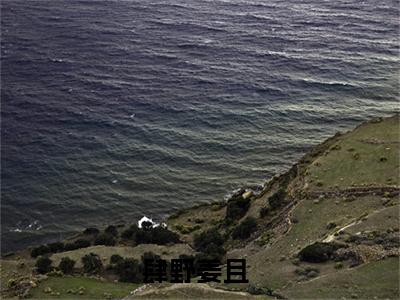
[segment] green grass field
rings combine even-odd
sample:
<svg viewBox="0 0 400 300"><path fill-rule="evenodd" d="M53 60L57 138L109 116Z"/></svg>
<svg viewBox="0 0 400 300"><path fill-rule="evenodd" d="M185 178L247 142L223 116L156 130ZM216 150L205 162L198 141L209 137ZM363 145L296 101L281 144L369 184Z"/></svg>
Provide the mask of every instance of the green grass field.
<svg viewBox="0 0 400 300"><path fill-rule="evenodd" d="M312 299L338 299L345 298L374 299L399 299L399 257L393 257L378 261L369 263L356 268L339 271L320 278L307 282L295 284L282 293L289 298Z"/></svg>
<svg viewBox="0 0 400 300"><path fill-rule="evenodd" d="M129 283L121 283L105 282L95 279L80 277L52 277L40 283L38 287L31 290L32 298L37 299L106 299L106 294L110 295L112 299L120 299L129 295L131 291L135 290L140 285ZM50 287L53 293L59 293L59 295L55 295L50 293L45 293L44 290ZM80 289L84 291L82 295L78 294ZM77 293L68 293L68 290L75 291Z"/></svg>
<svg viewBox="0 0 400 300"><path fill-rule="evenodd" d="M366 123L360 126L353 131L338 138L338 141L323 155L318 158L309 166L306 178L306 181L311 189L319 189L339 187L344 188L353 186L368 185L399 185L399 158L398 154L400 150L399 137L399 117L393 117L384 120L379 123Z"/></svg>

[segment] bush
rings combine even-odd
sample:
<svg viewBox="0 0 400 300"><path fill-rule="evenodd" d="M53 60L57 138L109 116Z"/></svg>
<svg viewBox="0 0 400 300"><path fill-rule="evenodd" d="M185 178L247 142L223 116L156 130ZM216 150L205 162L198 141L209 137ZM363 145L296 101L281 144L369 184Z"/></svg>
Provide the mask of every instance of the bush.
<svg viewBox="0 0 400 300"><path fill-rule="evenodd" d="M47 254L51 252L50 251L49 247L45 245L41 245L41 246L36 247L31 250L31 257L35 258L41 255Z"/></svg>
<svg viewBox="0 0 400 300"><path fill-rule="evenodd" d="M141 223L142 229L147 230L151 229L152 227L153 229L153 223L149 221L144 221Z"/></svg>
<svg viewBox="0 0 400 300"><path fill-rule="evenodd" d="M334 269L342 269L344 266L342 262L337 262L334 267L336 268Z"/></svg>
<svg viewBox="0 0 400 300"><path fill-rule="evenodd" d="M253 295L268 295L272 296L273 294L273 290L269 288L257 286L258 285L249 284L247 288L246 289L247 292Z"/></svg>
<svg viewBox="0 0 400 300"><path fill-rule="evenodd" d="M330 243L325 243L317 242L313 244L308 246L307 246L300 251L298 255L300 260L303 261L314 263L318 263L327 261L331 258L333 254L339 247L340 246Z"/></svg>
<svg viewBox="0 0 400 300"><path fill-rule="evenodd" d="M68 274L72 273L76 262L68 257L63 257L60 262L59 264L59 268L64 274Z"/></svg>
<svg viewBox="0 0 400 300"><path fill-rule="evenodd" d="M96 235L100 233L99 229L98 229L94 227L89 227L91 228L86 228L83 232L83 234L88 235Z"/></svg>
<svg viewBox="0 0 400 300"><path fill-rule="evenodd" d="M269 207L265 206L266 207L262 207L260 210L260 217L263 218L268 215L269 211Z"/></svg>
<svg viewBox="0 0 400 300"><path fill-rule="evenodd" d="M110 264L116 264L124 259L123 257L117 254L113 254L110 258Z"/></svg>
<svg viewBox="0 0 400 300"><path fill-rule="evenodd" d="M268 202L272 209L276 209L280 207L283 203L285 199L286 195L286 191L284 189L280 189L270 197L268 198Z"/></svg>
<svg viewBox="0 0 400 300"><path fill-rule="evenodd" d="M64 246L64 250L66 251L70 251L82 248L85 248L91 246L91 242L88 240L83 239L79 239L75 241L74 242L65 244Z"/></svg>
<svg viewBox="0 0 400 300"><path fill-rule="evenodd" d="M319 270L316 268L311 267L307 267L305 268L299 268L295 270L295 272L296 274L304 277L305 278L314 278L318 276L319 274Z"/></svg>
<svg viewBox="0 0 400 300"><path fill-rule="evenodd" d="M224 240L220 233L219 233L217 229L213 228L211 229L203 232L194 236L194 245L196 250L200 251L204 251L208 245L212 244L212 243L216 245L217 246L221 246L224 244Z"/></svg>
<svg viewBox="0 0 400 300"><path fill-rule="evenodd" d="M143 229L139 230L135 236L135 240L137 244L154 244L163 245L171 243L178 243L180 242L179 237L179 235L165 228L159 227L154 227L156 228Z"/></svg>
<svg viewBox="0 0 400 300"><path fill-rule="evenodd" d="M148 252L144 252L142 256L141 255L141 260L143 264L145 261L146 260L153 260L155 261L160 259L162 258L158 255L150 251Z"/></svg>
<svg viewBox="0 0 400 300"><path fill-rule="evenodd" d="M92 253L86 254L88 255L83 256L81 260L83 265L84 271L86 273L99 273L103 266L100 257L96 254Z"/></svg>
<svg viewBox="0 0 400 300"><path fill-rule="evenodd" d="M207 260L217 260L221 261L226 252L222 245L217 245L213 243L207 245L203 251L203 253L207 256Z"/></svg>
<svg viewBox="0 0 400 300"><path fill-rule="evenodd" d="M38 258L35 265L38 272L38 273L43 274L45 274L51 271L52 270L51 263L52 265L52 260L49 258L45 256L42 256Z"/></svg>
<svg viewBox="0 0 400 300"><path fill-rule="evenodd" d="M248 217L243 221L236 227L232 233L232 238L235 239L245 239L249 237L254 231L257 227L257 223L255 219L251 217Z"/></svg>
<svg viewBox="0 0 400 300"><path fill-rule="evenodd" d="M243 198L240 194L228 201L225 220L229 222L240 219L241 218L245 215L248 210L250 203L249 199L243 199Z"/></svg>
<svg viewBox="0 0 400 300"><path fill-rule="evenodd" d="M122 232L121 237L124 239L135 239L136 234L139 230L138 226L135 224L129 227L129 228Z"/></svg>
<svg viewBox="0 0 400 300"><path fill-rule="evenodd" d="M128 259L123 259L119 261L116 265L115 270L116 273L119 277L119 281L123 282L127 282L140 283L143 281L142 271L143 271L142 265L137 260L130 258L126 258Z"/></svg>
<svg viewBox="0 0 400 300"><path fill-rule="evenodd" d="M94 244L97 245L114 246L116 243L116 241L112 235L105 233L98 235L95 240Z"/></svg>
<svg viewBox="0 0 400 300"><path fill-rule="evenodd" d="M79 239L74 242L74 243L77 248L77 249L89 247L91 246L91 242L88 240L83 239Z"/></svg>
<svg viewBox="0 0 400 300"><path fill-rule="evenodd" d="M117 227L113 225L109 225L104 231L105 233L115 237L118 236L118 231Z"/></svg>
<svg viewBox="0 0 400 300"><path fill-rule="evenodd" d="M51 243L47 245L51 253L55 253L64 251L64 243L60 242L54 242L56 243Z"/></svg>

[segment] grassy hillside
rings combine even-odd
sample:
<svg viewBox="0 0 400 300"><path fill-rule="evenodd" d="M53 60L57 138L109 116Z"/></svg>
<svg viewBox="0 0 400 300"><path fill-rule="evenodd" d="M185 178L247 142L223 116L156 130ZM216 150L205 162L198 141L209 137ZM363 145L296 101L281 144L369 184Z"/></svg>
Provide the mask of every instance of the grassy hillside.
<svg viewBox="0 0 400 300"><path fill-rule="evenodd" d="M331 285L335 286L335 280L342 277L336 274L341 272L374 278L375 268L388 268L388 272L399 269L398 253L399 241L399 152L399 117L395 116L387 119L378 119L362 124L352 131L329 139L304 156L292 169L267 183L260 197L251 197L249 210L231 226L219 225L224 222L212 221L222 233L230 232L234 226L249 216L256 218L258 227L249 238L244 240L232 240L229 236L226 244L228 257L241 258L246 257L248 265L248 276L251 284L272 291L277 295L293 298L336 297L333 291L320 278L330 278ZM301 250L316 242L337 243L355 257L360 257L357 262L347 259L330 259L322 263L312 263L300 261L298 255ZM381 282L375 280L365 281L360 277L355 295L366 295L374 288L378 294L382 291ZM197 215L198 207L170 221L173 225L186 224L191 215ZM384 282L392 287L382 294L390 298L398 298L396 277ZM270 199L279 190L286 191L277 208L271 208ZM296 287L305 286L307 282L312 282L319 295L304 288L303 293L296 294ZM245 290L250 287L242 284L234 287ZM388 256L394 256L383 263L379 260ZM260 213L263 208L268 212L261 218ZM202 215L207 215L205 207L201 207ZM363 275L358 269L358 263L364 271ZM210 215L216 212L209 206Z"/></svg>
<svg viewBox="0 0 400 300"><path fill-rule="evenodd" d="M16 287L35 282L28 295L38 298L75 298L71 291L76 291L78 297L95 298L161 298L173 299L206 298L261 299L282 298L297 299L316 298L320 299L345 298L399 298L399 196L400 188L399 169L400 123L397 115L390 118L373 120L362 124L350 132L338 134L315 147L286 173L276 176L266 183L259 195L242 189L225 202L202 205L176 213L167 220L168 228L177 234L183 243L171 245L138 244L131 238L127 240L118 239L115 246L93 246L49 255L56 266L65 255L77 261L74 276L41 277L31 272L35 262L26 250L2 259L2 296L9 297L15 293ZM177 258L182 254L190 255L207 254L209 244L214 251L219 250L224 262L226 258L245 258L247 262L247 276L249 284L199 284L194 281L190 284L153 284L142 286L131 295L132 290L141 285L116 282L117 277L109 275L106 269L94 279L83 273L80 258L89 253L97 253L105 266L113 254L138 259L146 252L151 251L166 259ZM84 292L79 296L79 287L83 287Z"/></svg>

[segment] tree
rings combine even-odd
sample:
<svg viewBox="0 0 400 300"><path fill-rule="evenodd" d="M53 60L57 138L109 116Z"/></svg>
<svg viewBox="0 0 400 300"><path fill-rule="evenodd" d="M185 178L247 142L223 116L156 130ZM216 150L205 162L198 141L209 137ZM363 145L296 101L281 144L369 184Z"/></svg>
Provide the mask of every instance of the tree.
<svg viewBox="0 0 400 300"><path fill-rule="evenodd" d="M116 264L124 259L123 257L117 254L113 254L110 258L110 264Z"/></svg>
<svg viewBox="0 0 400 300"><path fill-rule="evenodd" d="M60 242L53 242L55 243L51 243L47 245L51 253L55 253L64 251L64 243Z"/></svg>
<svg viewBox="0 0 400 300"><path fill-rule="evenodd" d="M68 257L63 257L60 262L59 264L59 268L64 274L68 274L72 273L76 262Z"/></svg>
<svg viewBox="0 0 400 300"><path fill-rule="evenodd" d="M146 230L148 230L152 228L153 228L153 223L149 221L143 221L141 224L142 228Z"/></svg>
<svg viewBox="0 0 400 300"><path fill-rule="evenodd" d="M41 255L47 254L51 252L50 251L49 247L45 245L41 245L41 246L36 247L31 250L31 257L35 258Z"/></svg>
<svg viewBox="0 0 400 300"><path fill-rule="evenodd" d="M232 238L235 239L245 239L249 237L254 231L257 227L257 225L256 220L252 217L248 217L238 225L234 230L232 234Z"/></svg>
<svg viewBox="0 0 400 300"><path fill-rule="evenodd" d="M234 198L228 201L227 205L226 216L225 218L228 223L233 222L231 221L237 220L243 217L249 209L250 203L249 199L245 199L241 196L243 195L239 195Z"/></svg>
<svg viewBox="0 0 400 300"><path fill-rule="evenodd" d="M221 246L224 244L224 240L220 233L219 233L217 229L213 228L211 229L203 232L199 234L196 234L194 238L194 245L197 251L204 251L208 245L212 244L212 243L217 246Z"/></svg>
<svg viewBox="0 0 400 300"><path fill-rule="evenodd" d="M83 239L79 239L75 241L74 242L65 244L64 246L64 250L66 251L70 251L82 248L85 248L91 246L91 242L88 240Z"/></svg>
<svg viewBox="0 0 400 300"><path fill-rule="evenodd" d="M88 235L96 235L100 233L99 229L98 229L94 227L88 227L90 228L86 228L83 232L83 234Z"/></svg>
<svg viewBox="0 0 400 300"><path fill-rule="evenodd" d="M146 252L145 251L141 257L142 264L143 262L144 264L145 260L152 260L157 261L155 260L160 260L161 258L160 256L150 251Z"/></svg>
<svg viewBox="0 0 400 300"><path fill-rule="evenodd" d="M260 217L263 218L268 215L269 211L269 209L266 205L264 208L263 206L260 210Z"/></svg>
<svg viewBox="0 0 400 300"><path fill-rule="evenodd" d="M300 260L303 261L314 263L318 263L327 261L331 258L333 254L340 246L336 244L332 243L331 243L316 242L312 244L307 246L300 251L298 255Z"/></svg>
<svg viewBox="0 0 400 300"><path fill-rule="evenodd" d="M104 231L105 233L115 237L119 236L118 235L118 231L117 227L113 225L109 225Z"/></svg>
<svg viewBox="0 0 400 300"><path fill-rule="evenodd" d="M121 237L124 239L135 239L136 233L140 230L136 224L132 225L129 228L122 232Z"/></svg>
<svg viewBox="0 0 400 300"><path fill-rule="evenodd" d="M140 230L136 233L135 240L137 244L154 244L163 245L171 243L178 243L180 242L179 237L179 235L165 228L159 227L154 227L156 228L142 229Z"/></svg>
<svg viewBox="0 0 400 300"><path fill-rule="evenodd" d="M52 270L51 263L52 265L52 260L46 256L40 256L37 260L35 265L38 272L38 273L43 274L45 274L51 271Z"/></svg>
<svg viewBox="0 0 400 300"><path fill-rule="evenodd" d="M97 245L114 246L116 243L116 241L112 235L105 233L98 235L96 239L95 240L94 244Z"/></svg>
<svg viewBox="0 0 400 300"><path fill-rule="evenodd" d="M86 255L81 258L85 274L86 273L99 273L103 266L100 258L97 254L93 253L90 253Z"/></svg>
<svg viewBox="0 0 400 300"><path fill-rule="evenodd" d="M282 205L284 201L286 196L286 192L283 188L280 189L270 197L268 198L268 202L270 205L272 209L274 209L278 208Z"/></svg>
<svg viewBox="0 0 400 300"><path fill-rule="evenodd" d="M119 277L119 281L126 282L131 282L138 283L142 282L142 269L143 269L141 265L137 260L130 258L120 260L116 265L115 270Z"/></svg>

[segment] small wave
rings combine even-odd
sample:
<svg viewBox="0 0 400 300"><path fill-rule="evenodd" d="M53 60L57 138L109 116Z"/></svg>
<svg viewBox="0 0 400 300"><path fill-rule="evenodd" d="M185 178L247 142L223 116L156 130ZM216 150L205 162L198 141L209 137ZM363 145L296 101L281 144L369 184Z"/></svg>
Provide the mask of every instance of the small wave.
<svg viewBox="0 0 400 300"><path fill-rule="evenodd" d="M26 221L28 220L22 220L24 221L20 221L16 224L15 228L12 228L8 231L11 232L16 232L18 233L28 231L34 231L32 230L38 231L42 229L43 227L39 222L39 220L35 220L32 222Z"/></svg>

